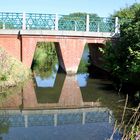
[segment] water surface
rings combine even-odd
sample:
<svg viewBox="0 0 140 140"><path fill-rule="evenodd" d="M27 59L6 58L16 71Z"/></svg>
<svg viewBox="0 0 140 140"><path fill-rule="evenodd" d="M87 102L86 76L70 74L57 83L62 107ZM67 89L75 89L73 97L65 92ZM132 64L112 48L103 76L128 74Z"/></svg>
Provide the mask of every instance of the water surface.
<svg viewBox="0 0 140 140"><path fill-rule="evenodd" d="M105 72L98 69L92 65L88 66L85 64L89 61L85 61L83 63L86 68L82 67L76 75L67 75L63 73L60 67L56 63L55 69L52 69L50 73L44 74L34 71L34 78L28 81L25 86L13 92L8 96L4 98L0 106L0 140L63 140L61 139L70 140L104 140L108 138L112 135L113 131L114 125L115 120L121 120L121 115L123 111L124 101L124 97L117 94L113 87L112 82L108 80L107 75ZM120 134L115 134L114 140L120 139ZM87 53L84 53L83 58L84 60L88 57Z"/></svg>

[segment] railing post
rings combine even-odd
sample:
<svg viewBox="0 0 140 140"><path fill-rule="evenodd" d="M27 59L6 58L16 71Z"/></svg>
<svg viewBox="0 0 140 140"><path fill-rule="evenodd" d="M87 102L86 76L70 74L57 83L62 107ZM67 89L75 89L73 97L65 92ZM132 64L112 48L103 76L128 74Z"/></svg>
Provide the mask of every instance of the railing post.
<svg viewBox="0 0 140 140"><path fill-rule="evenodd" d="M57 117L58 119L57 114L54 114L54 126L56 127L58 122L57 121Z"/></svg>
<svg viewBox="0 0 140 140"><path fill-rule="evenodd" d="M115 33L119 33L119 21L118 17L115 17Z"/></svg>
<svg viewBox="0 0 140 140"><path fill-rule="evenodd" d="M28 115L24 115L25 128L29 127L28 126Z"/></svg>
<svg viewBox="0 0 140 140"><path fill-rule="evenodd" d="M74 23L74 31L77 31L77 24L75 20Z"/></svg>
<svg viewBox="0 0 140 140"><path fill-rule="evenodd" d="M5 29L5 23L3 23L3 27L1 28Z"/></svg>
<svg viewBox="0 0 140 140"><path fill-rule="evenodd" d="M23 13L22 26L22 30L26 30L26 13Z"/></svg>
<svg viewBox="0 0 140 140"><path fill-rule="evenodd" d="M86 112L83 112L82 119L82 124L84 125L85 124Z"/></svg>
<svg viewBox="0 0 140 140"><path fill-rule="evenodd" d="M58 30L58 14L56 14L55 17L55 30Z"/></svg>
<svg viewBox="0 0 140 140"><path fill-rule="evenodd" d="M99 22L98 20L97 27L97 32L100 32L100 27Z"/></svg>
<svg viewBox="0 0 140 140"><path fill-rule="evenodd" d="M89 15L87 15L86 18L86 31L89 32Z"/></svg>

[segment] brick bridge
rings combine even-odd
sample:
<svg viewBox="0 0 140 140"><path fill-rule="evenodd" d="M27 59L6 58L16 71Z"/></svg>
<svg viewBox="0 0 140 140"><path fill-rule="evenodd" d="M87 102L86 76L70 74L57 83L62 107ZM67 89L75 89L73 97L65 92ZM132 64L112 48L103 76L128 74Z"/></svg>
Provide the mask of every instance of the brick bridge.
<svg viewBox="0 0 140 140"><path fill-rule="evenodd" d="M105 46L105 42L108 40L115 40L119 33L118 18L113 19L109 18L95 18L90 15L87 15L83 17L69 17L65 15L51 15L46 14L16 13L0 13L0 47L3 47L10 54L16 58L20 60L29 68L31 67L36 46L37 42L54 42L55 44L59 62L60 66L68 73L76 73L81 59L85 44L87 43L94 56L94 59L97 59L96 48L101 46Z"/></svg>

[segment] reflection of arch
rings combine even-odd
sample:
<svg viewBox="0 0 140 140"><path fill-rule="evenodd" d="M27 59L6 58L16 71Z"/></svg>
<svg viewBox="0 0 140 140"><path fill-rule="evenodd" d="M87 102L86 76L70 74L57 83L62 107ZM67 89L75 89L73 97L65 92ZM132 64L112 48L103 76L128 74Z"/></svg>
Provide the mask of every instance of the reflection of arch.
<svg viewBox="0 0 140 140"><path fill-rule="evenodd" d="M56 75L55 82L53 87L35 87L35 93L37 98L37 102L40 103L57 103L59 99L63 85L65 78L66 75L64 73L60 73Z"/></svg>
<svg viewBox="0 0 140 140"><path fill-rule="evenodd" d="M82 96L83 97L83 101L86 102L98 102L102 103L103 102L99 99L103 96L100 95L104 94L104 91L100 90L101 84L101 83L100 79L89 79L88 78L87 83L85 87L80 87ZM93 83L95 84L92 84Z"/></svg>
<svg viewBox="0 0 140 140"><path fill-rule="evenodd" d="M120 103L123 107L124 103L125 102L115 102L120 100L123 98L119 96L118 95L114 90L114 88L111 81L103 80L104 79L99 79L89 78L86 82L86 86L82 87L80 87L81 92L84 104L86 102L91 103L92 101L95 105L95 103L100 103L100 106L105 106L111 110L113 110L115 114L116 115L117 115L116 108L117 110L117 105L120 105Z"/></svg>

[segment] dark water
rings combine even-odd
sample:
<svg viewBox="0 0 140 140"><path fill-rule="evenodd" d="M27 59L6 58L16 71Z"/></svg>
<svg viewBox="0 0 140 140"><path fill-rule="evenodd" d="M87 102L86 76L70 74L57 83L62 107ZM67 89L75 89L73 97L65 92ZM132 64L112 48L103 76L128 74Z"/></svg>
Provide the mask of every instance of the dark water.
<svg viewBox="0 0 140 140"><path fill-rule="evenodd" d="M112 135L115 121L116 120L120 121L122 115L125 97L119 95L115 92L111 81L107 80L107 75L105 72L98 69L92 66L87 66L86 71L83 67L77 75L71 75L71 76L64 74L57 64L56 64L54 69L51 70L51 74L47 74L43 76L38 72L34 72L35 78L30 80L23 88L13 89L8 96L2 98L3 100L1 104L0 119L0 140L104 140L108 139ZM114 140L120 140L120 134L114 134ZM87 58L87 53L84 54L83 58ZM90 67L94 68L92 71Z"/></svg>

